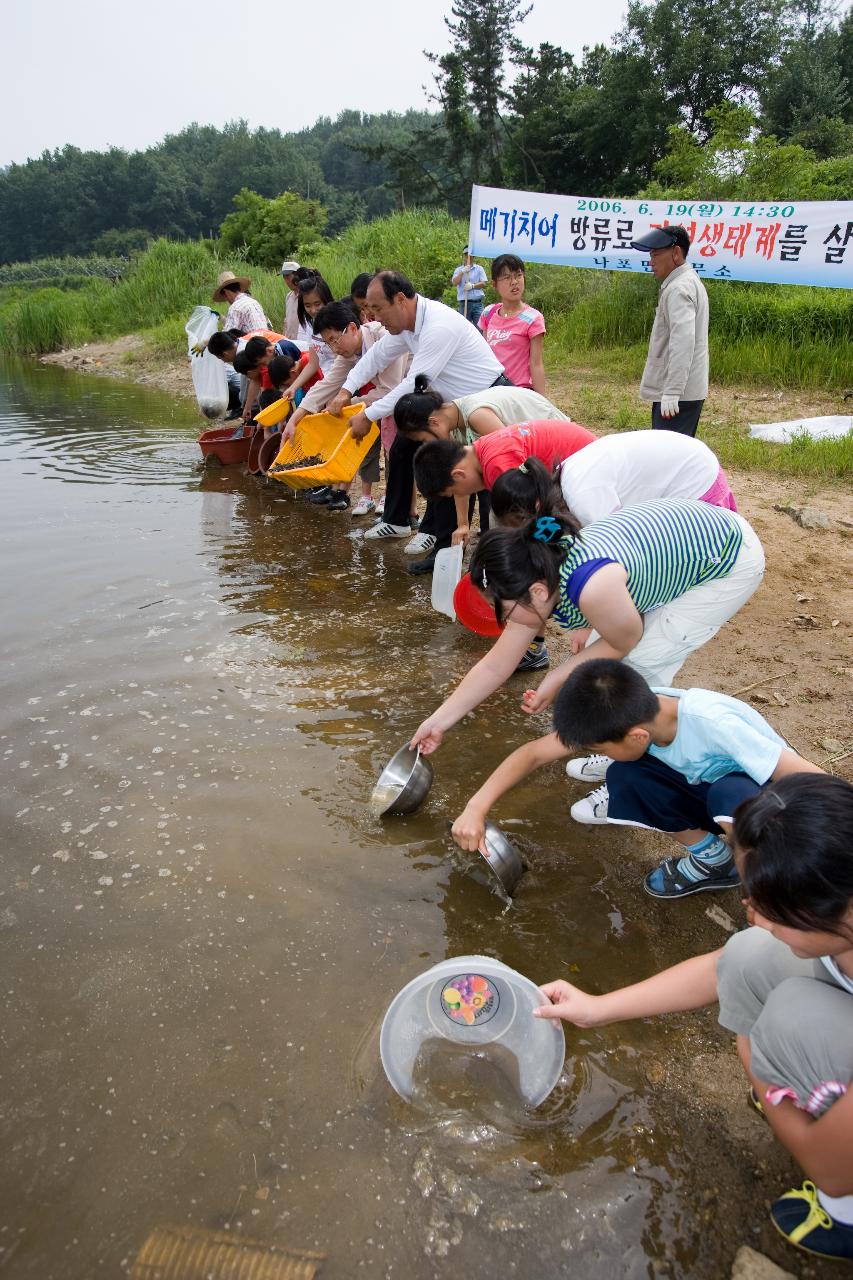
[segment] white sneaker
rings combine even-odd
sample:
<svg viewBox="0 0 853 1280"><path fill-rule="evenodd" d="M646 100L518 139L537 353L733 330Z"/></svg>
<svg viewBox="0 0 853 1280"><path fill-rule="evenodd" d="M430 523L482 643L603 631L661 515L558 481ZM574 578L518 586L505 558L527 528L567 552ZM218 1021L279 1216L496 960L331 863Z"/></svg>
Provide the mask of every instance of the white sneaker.
<svg viewBox="0 0 853 1280"><path fill-rule="evenodd" d="M581 824L605 824L608 820L608 791L606 785L602 785L571 806L570 812L573 819Z"/></svg>
<svg viewBox="0 0 853 1280"><path fill-rule="evenodd" d="M375 501L370 497L362 497L354 508L352 509L351 513L352 517L368 515L375 510Z"/></svg>
<svg viewBox="0 0 853 1280"><path fill-rule="evenodd" d="M593 754L588 756L570 760L566 763L566 772L569 777L578 780L588 782L605 780L608 765L613 762L611 757L601 754Z"/></svg>
<svg viewBox="0 0 853 1280"><path fill-rule="evenodd" d="M436 541L436 537L428 533L418 532L404 548L405 555L419 555L431 551L435 545Z"/></svg>
<svg viewBox="0 0 853 1280"><path fill-rule="evenodd" d="M410 533L408 526L400 526L380 521L370 528L366 530L364 535L365 539L384 539L408 537Z"/></svg>

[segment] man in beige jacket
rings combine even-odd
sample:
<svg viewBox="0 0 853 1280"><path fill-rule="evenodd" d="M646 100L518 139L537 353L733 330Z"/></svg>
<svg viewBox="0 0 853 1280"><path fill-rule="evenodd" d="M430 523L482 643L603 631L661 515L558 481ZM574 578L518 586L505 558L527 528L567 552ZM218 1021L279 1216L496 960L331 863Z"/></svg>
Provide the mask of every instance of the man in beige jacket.
<svg viewBox="0 0 853 1280"><path fill-rule="evenodd" d="M668 226L654 229L631 243L634 249L648 252L652 272L662 284L650 340L648 355L640 386L640 398L652 402L652 427L695 436L708 385L708 300L705 288L698 275L686 261L692 241L683 226Z"/></svg>

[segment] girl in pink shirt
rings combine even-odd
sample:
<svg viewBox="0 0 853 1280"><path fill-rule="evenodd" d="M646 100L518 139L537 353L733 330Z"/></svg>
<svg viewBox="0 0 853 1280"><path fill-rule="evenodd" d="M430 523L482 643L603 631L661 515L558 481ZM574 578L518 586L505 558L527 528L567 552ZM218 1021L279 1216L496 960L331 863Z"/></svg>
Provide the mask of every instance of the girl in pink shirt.
<svg viewBox="0 0 853 1280"><path fill-rule="evenodd" d="M492 284L500 299L498 303L486 308L480 317L479 326L495 355L504 367L506 375L515 386L532 389L541 394L546 395L546 381L543 359L543 341L546 328L542 313L524 302L525 275L523 261L514 254L504 254L496 258L492 265Z"/></svg>

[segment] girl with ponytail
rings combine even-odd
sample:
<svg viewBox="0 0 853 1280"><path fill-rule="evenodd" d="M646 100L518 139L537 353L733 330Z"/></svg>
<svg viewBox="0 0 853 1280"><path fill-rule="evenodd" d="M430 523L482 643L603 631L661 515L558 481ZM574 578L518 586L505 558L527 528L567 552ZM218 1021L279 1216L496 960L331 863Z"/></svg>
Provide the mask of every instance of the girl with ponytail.
<svg viewBox="0 0 853 1280"><path fill-rule="evenodd" d="M552 617L565 630L583 635L575 653L547 675L537 689L525 691L521 707L530 714L546 709L572 671L581 663L594 658L624 659L653 686L669 686L689 655L707 641L751 597L763 577L764 559L761 543L749 524L733 511L694 500L655 501L628 507L581 530L575 517L544 495L540 513L517 528L495 528L481 537L469 568L474 585L492 602L503 633L447 699L417 729L411 741L428 754L440 746L445 732L510 678L530 642ZM602 779L610 762L604 756L569 762L570 777ZM576 820L606 822L607 788L597 788L587 817L572 809Z"/></svg>
<svg viewBox="0 0 853 1280"><path fill-rule="evenodd" d="M422 443L437 439L453 439L462 444L472 444L477 438L507 426L527 421L569 421L566 415L544 397L533 391L513 386L493 386L477 393L446 401L434 390L430 388L428 378L421 373L415 377L415 391L401 396L394 408L395 425L401 433Z"/></svg>

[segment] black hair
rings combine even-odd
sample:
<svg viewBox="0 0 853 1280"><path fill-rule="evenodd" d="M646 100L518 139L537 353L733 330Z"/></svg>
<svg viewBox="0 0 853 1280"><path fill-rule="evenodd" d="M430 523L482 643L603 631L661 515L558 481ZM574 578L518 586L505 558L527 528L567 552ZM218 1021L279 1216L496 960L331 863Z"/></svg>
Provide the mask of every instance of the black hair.
<svg viewBox="0 0 853 1280"><path fill-rule="evenodd" d="M246 344L243 350L250 363L250 367L256 366L260 360L266 353L270 343L269 339L260 336L256 336L247 340Z"/></svg>
<svg viewBox="0 0 853 1280"><path fill-rule="evenodd" d="M408 278L398 271L388 270L379 270L371 279L380 283L385 297L389 302L393 301L398 294L402 293L406 298L410 299L416 297L416 290Z"/></svg>
<svg viewBox="0 0 853 1280"><path fill-rule="evenodd" d="M316 274L315 270L316 269L304 266L300 266L293 274L297 281L297 283L307 278Z"/></svg>
<svg viewBox="0 0 853 1280"><path fill-rule="evenodd" d="M327 283L319 272L311 272L299 281L299 294L297 304L297 313L300 325L304 326L308 324L304 306L304 298L306 294L314 292L318 293L324 305L333 302L333 296Z"/></svg>
<svg viewBox="0 0 853 1280"><path fill-rule="evenodd" d="M799 930L826 931L853 941L850 926L841 924L853 901L853 786L839 777L817 773L799 773L785 776L739 804L734 813L733 840L747 902L768 920Z"/></svg>
<svg viewBox="0 0 853 1280"><path fill-rule="evenodd" d="M348 326L353 323L360 328L360 320L353 307L342 300L326 303L313 319L313 331L315 335L321 334L323 330L329 329L339 332L344 332Z"/></svg>
<svg viewBox="0 0 853 1280"><path fill-rule="evenodd" d="M358 274L352 282L350 290L351 297L356 298L356 297L363 298L366 296L367 288L373 278L374 273L370 272L363 272Z"/></svg>
<svg viewBox="0 0 853 1280"><path fill-rule="evenodd" d="M623 662L612 659L592 659L581 664L568 678L558 693L553 712L554 727L560 742L567 747L585 747L623 740L631 728L651 722L659 712L659 700L646 681L637 671Z"/></svg>
<svg viewBox="0 0 853 1280"><path fill-rule="evenodd" d="M506 528L490 529L481 535L471 561L470 576L475 586L493 601L497 620L503 622L503 601L530 603L530 587L537 582L544 582L550 595L558 590L560 583L560 568L572 544L580 535L580 524L569 512L555 510L545 515L541 515L514 529Z"/></svg>
<svg viewBox="0 0 853 1280"><path fill-rule="evenodd" d="M262 410L277 402L282 399L281 392L277 389L264 389L259 394L257 400L257 410Z"/></svg>
<svg viewBox="0 0 853 1280"><path fill-rule="evenodd" d="M494 282L503 271L514 272L525 272L524 262L517 256L513 254L502 254L493 260L491 267L491 278Z"/></svg>
<svg viewBox="0 0 853 1280"><path fill-rule="evenodd" d="M405 394L398 399L394 407L394 419L397 429L404 434L416 431L431 431L428 420L431 414L441 407L444 402L440 394L430 388L427 375L419 374L415 376L413 392Z"/></svg>
<svg viewBox="0 0 853 1280"><path fill-rule="evenodd" d="M452 470L465 456L465 447L454 440L437 439L421 445L414 457L414 476L416 485L421 494L428 499L437 497L453 484Z"/></svg>
<svg viewBox="0 0 853 1280"><path fill-rule="evenodd" d="M552 473L537 457L529 457L520 467L508 469L497 478L491 490L491 508L496 520L506 526L516 527L542 511L567 510L559 484L559 465Z"/></svg>
<svg viewBox="0 0 853 1280"><path fill-rule="evenodd" d="M233 367L236 372L244 376L248 376L251 371L256 367L257 361L249 358L245 348L235 355L233 363Z"/></svg>
<svg viewBox="0 0 853 1280"><path fill-rule="evenodd" d="M267 368L267 373L274 388L279 388L289 379L296 362L290 355L282 354L273 358Z"/></svg>
<svg viewBox="0 0 853 1280"><path fill-rule="evenodd" d="M228 332L217 331L211 335L207 345L207 350L213 355L218 357L237 346L237 340Z"/></svg>

